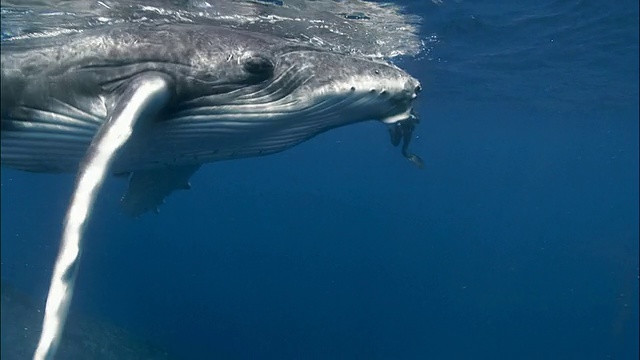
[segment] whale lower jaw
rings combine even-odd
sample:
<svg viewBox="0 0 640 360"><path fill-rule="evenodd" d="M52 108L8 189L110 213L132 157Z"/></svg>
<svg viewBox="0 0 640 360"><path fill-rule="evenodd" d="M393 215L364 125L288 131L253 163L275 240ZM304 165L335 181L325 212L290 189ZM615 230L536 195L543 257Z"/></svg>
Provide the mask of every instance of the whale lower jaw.
<svg viewBox="0 0 640 360"><path fill-rule="evenodd" d="M410 118L411 118L413 110L410 108L405 111L401 113L397 114L381 119L381 123L382 122L386 124L394 124L398 122L406 120Z"/></svg>

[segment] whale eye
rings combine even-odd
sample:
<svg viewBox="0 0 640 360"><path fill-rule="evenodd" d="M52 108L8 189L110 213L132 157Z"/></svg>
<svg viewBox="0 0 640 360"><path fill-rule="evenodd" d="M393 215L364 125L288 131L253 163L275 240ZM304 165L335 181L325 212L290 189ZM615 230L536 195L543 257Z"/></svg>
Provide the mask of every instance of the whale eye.
<svg viewBox="0 0 640 360"><path fill-rule="evenodd" d="M269 76L273 73L274 67L273 62L269 59L263 56L259 55L252 55L244 60L244 69L249 73L253 75L264 76L264 77Z"/></svg>

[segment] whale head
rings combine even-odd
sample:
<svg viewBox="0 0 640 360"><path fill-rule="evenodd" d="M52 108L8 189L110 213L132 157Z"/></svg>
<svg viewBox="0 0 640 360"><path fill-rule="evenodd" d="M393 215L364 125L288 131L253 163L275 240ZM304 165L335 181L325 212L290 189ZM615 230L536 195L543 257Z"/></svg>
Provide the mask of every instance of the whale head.
<svg viewBox="0 0 640 360"><path fill-rule="evenodd" d="M400 68L385 61L319 50L306 46L287 44L287 46L261 43L238 50L215 64L217 77L210 89L201 89L202 96L183 102L181 109L188 109L191 114L194 110L203 115L208 112L212 115L225 111L239 117L267 119L271 121L285 120L294 117L298 119L292 124L305 123L313 127L330 128L366 120L377 120L390 124L410 118L414 102L422 88L419 81Z"/></svg>
<svg viewBox="0 0 640 360"><path fill-rule="evenodd" d="M331 129L368 120L378 120L388 125L394 145L398 145L403 138L408 143L417 120L412 108L422 88L419 81L400 68L386 61L333 52L252 33L240 37L236 34L235 48L216 49L194 56L200 64L192 67L200 71L189 78L201 81L196 86L192 81L189 85L189 99L182 100L174 116L178 118L214 123L224 123L227 131L235 124L238 129L257 125L264 139L263 143L254 142L251 148L261 154L280 151ZM268 149L264 147L264 141L270 144ZM399 126L408 122L412 126ZM209 39L208 44L217 43ZM404 146L403 154L408 157Z"/></svg>

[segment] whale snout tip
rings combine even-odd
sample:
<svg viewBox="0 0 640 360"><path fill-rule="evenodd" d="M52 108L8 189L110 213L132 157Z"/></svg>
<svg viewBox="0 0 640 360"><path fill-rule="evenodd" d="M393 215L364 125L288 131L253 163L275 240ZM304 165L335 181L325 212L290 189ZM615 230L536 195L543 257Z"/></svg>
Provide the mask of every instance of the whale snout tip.
<svg viewBox="0 0 640 360"><path fill-rule="evenodd" d="M401 83L399 83L399 91L395 96L391 97L391 100L394 105L394 109L391 114L387 114L384 118L380 119L383 123L392 124L410 119L418 119L413 109L414 103L422 89L421 83L416 79L410 76L403 78Z"/></svg>

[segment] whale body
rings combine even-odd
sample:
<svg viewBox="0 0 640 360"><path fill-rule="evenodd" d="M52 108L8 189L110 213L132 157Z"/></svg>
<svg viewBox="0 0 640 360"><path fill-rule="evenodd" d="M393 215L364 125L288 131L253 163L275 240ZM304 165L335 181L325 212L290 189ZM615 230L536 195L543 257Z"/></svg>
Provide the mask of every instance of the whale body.
<svg viewBox="0 0 640 360"><path fill-rule="evenodd" d="M64 223L60 250L54 269L46 306L42 334L33 359L53 359L61 337L73 292L82 246L82 236L101 185L108 174L129 176L129 187L122 200L123 208L128 214L136 216L157 208L172 191L189 188L189 178L202 165L211 162L272 154L285 150L328 130L368 120L378 120L388 125L394 146L403 141L402 154L419 166L422 160L406 150L417 120L412 106L421 88L420 82L399 68L384 61L329 51L272 35L207 25L162 24L158 25L124 24L46 38L24 38L1 42L0 160L3 166L34 172L77 172L76 184Z"/></svg>

